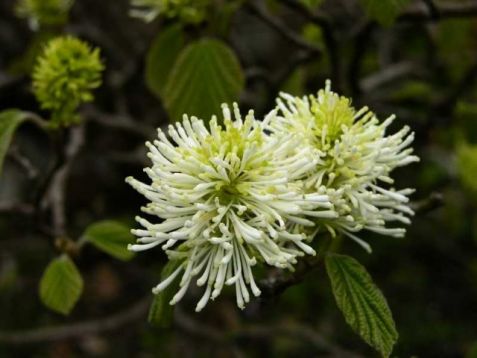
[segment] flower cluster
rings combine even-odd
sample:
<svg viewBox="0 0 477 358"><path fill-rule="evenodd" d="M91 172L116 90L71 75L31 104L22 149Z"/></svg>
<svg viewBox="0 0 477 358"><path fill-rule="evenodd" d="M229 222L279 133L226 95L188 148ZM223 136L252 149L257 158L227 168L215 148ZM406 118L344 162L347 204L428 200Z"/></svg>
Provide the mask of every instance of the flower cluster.
<svg viewBox="0 0 477 358"><path fill-rule="evenodd" d="M167 287L176 276L182 273L179 292L175 295L171 303L179 301L195 276L198 286L206 285L205 292L196 309L201 310L209 299L217 297L225 285L234 285L238 306L243 307L250 297L249 290L257 297L260 293L252 273L252 268L258 261L280 268L291 268L299 255L316 253L306 242L309 238L303 233L296 231L296 226L314 226L313 222L307 218L335 216L327 195L304 194L299 179L321 162L318 156L308 150L296 151L297 142L289 136L279 137L267 136L250 111L243 121L236 104L233 109L235 118L233 122L230 108L223 105L224 126L217 125L217 118L211 119L209 131L202 120L185 116L183 122L169 127L169 132L172 142L159 129L159 140L147 144L153 165L145 170L152 184L144 184L132 178L126 179L132 186L151 201L142 211L165 220L158 225L138 216L137 220L144 227L132 232L139 237L138 244L129 247L135 252L161 245L171 259L177 259L183 262L171 276L154 289L155 294Z"/></svg>
<svg viewBox="0 0 477 358"><path fill-rule="evenodd" d="M94 97L92 91L101 85L101 73L104 67L100 59L99 49L93 49L86 43L74 37L68 36L53 39L48 44L33 69L33 90L43 109L52 110L52 122L56 125L67 125L75 121L76 117L75 111L80 104L92 101Z"/></svg>
<svg viewBox="0 0 477 358"><path fill-rule="evenodd" d="M147 22L151 22L159 16L164 16L170 18L178 18L182 21L188 23L200 23L204 18L206 13L206 9L210 2L210 0L130 0L133 7L131 11L131 16L140 18Z"/></svg>
<svg viewBox="0 0 477 358"><path fill-rule="evenodd" d="M392 135L386 135L386 131L395 118L394 114L382 122L365 106L357 111L351 105L350 100L331 91L328 80L325 89L319 91L317 95L300 98L283 93L277 101L278 106L276 115L267 117L265 127L275 135L281 136L291 133L300 138L301 148L319 151L323 164L316 167L306 180L307 192L325 193L330 196L334 209L340 215L330 220L320 220L319 226L326 229L334 236L339 231L357 242L370 252L370 246L354 234L364 229L390 236L401 237L406 233L403 227L387 227L386 224L393 221L410 224L409 216L413 215L413 211L406 204L413 189L396 190L386 187L395 183L390 176L391 170L419 160L416 156L412 155L413 149L408 147L414 139L414 135L407 126Z"/></svg>
<svg viewBox="0 0 477 358"><path fill-rule="evenodd" d="M180 276L179 289L170 303L175 304L182 298L192 282L206 288L195 310L200 311L210 299L216 298L226 286L234 286L237 304L241 309L250 299L250 292L256 296L261 295L252 271L257 263L292 270L299 256L315 254L313 239L318 232L343 233L368 248L370 247L354 233L366 229L392 236L403 236L403 228L388 228L385 223L392 221L407 223L412 212L406 204L410 189L396 191L380 184L392 185L390 172L395 168L417 160L408 146L414 138L407 128L387 137L385 132L393 117L381 123L366 107L356 112L349 100L331 92L329 84L315 96L298 98L282 94L277 107L261 121L256 120L251 110L243 119L236 103L232 109L223 104L223 126L213 117L207 126L202 120L184 115L183 122L169 126L168 137L160 130L156 141L147 144L152 167L144 169L151 183L144 183L130 177L126 181L151 202L141 209L148 215L164 220L159 223L136 217L141 227L132 231L139 239L129 250L142 251L160 245L170 259L179 263L175 271L153 289L154 294L161 292Z"/></svg>
<svg viewBox="0 0 477 358"><path fill-rule="evenodd" d="M74 3L74 0L18 0L16 11L19 17L28 19L31 28L35 30L42 26L63 25L67 20L69 11Z"/></svg>

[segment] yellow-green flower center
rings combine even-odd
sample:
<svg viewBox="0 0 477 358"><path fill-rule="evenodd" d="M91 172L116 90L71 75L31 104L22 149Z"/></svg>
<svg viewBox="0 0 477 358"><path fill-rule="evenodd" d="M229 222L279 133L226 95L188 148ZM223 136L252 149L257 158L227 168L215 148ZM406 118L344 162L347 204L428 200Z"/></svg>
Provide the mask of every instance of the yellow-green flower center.
<svg viewBox="0 0 477 358"><path fill-rule="evenodd" d="M343 126L350 127L354 121L355 111L351 104L351 100L345 97L341 97L337 94L332 92L328 89L324 90L320 90L317 97L312 96L310 97L311 105L311 111L314 117L314 133L320 143L324 140L328 143L331 143L341 135Z"/></svg>

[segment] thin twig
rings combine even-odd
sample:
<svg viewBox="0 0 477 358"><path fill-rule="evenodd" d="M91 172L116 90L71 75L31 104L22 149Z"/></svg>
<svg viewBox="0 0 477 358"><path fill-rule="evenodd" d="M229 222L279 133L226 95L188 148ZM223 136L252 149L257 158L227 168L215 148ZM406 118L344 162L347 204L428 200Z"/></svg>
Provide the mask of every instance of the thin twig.
<svg viewBox="0 0 477 358"><path fill-rule="evenodd" d="M49 203L51 205L53 224L53 230L57 236L62 236L66 235L66 224L65 201L65 194L67 181L71 167L75 158L84 142L84 126L81 125L76 127L72 128L70 141L65 149L64 160L63 164L56 170L46 192L46 197L42 204L42 207L46 207Z"/></svg>
<svg viewBox="0 0 477 358"><path fill-rule="evenodd" d="M261 1L259 2L252 1L247 4L247 8L250 12L258 17L262 20L272 28L279 34L286 39L298 46L302 48L315 54L315 56L321 56L322 52L322 49L314 44L307 41L303 39L300 35L296 34L293 30L289 28L284 24L277 18L272 16L266 9Z"/></svg>
<svg viewBox="0 0 477 358"><path fill-rule="evenodd" d="M198 322L189 316L178 306L174 311L174 320L175 324L179 326L183 330L197 337L206 339L206 340L218 343L223 343L226 339L223 331L215 327L207 325L202 322Z"/></svg>
<svg viewBox="0 0 477 358"><path fill-rule="evenodd" d="M304 16L310 21L321 27L330 23L326 15L321 13L317 11L311 11L301 2L297 0L281 0L281 4L282 3L288 7L300 13Z"/></svg>
<svg viewBox="0 0 477 358"><path fill-rule="evenodd" d="M99 319L75 323L67 325L40 328L31 330L12 332L0 332L0 342L10 344L17 344L36 343L48 341L55 341L73 338L77 338L116 330L146 316L147 309L150 303L150 296L139 301L127 309L108 317Z"/></svg>
<svg viewBox="0 0 477 358"><path fill-rule="evenodd" d="M303 16L309 21L315 24L321 28L326 49L326 53L329 57L331 68L331 78L334 84L334 86L338 91L342 91L342 57L340 54L340 49L331 23L325 15L316 11L312 11L301 2L296 0L282 0L282 3Z"/></svg>
<svg viewBox="0 0 477 358"><path fill-rule="evenodd" d="M423 2L427 7L430 15L433 20L438 20L440 16L440 12L439 9L433 0L422 0Z"/></svg>
<svg viewBox="0 0 477 358"><path fill-rule="evenodd" d="M232 333L236 337L249 337L255 339L259 338L270 339L274 339L278 336L287 337L290 339L298 339L309 344L319 351L323 351L324 350L330 353L335 357L357 358L362 356L344 349L332 343L312 328L304 325L293 322L286 322L282 323L269 325L258 324L245 326Z"/></svg>
<svg viewBox="0 0 477 358"><path fill-rule="evenodd" d="M396 63L386 67L382 70L372 74L364 78L360 82L360 88L365 92L371 92L377 89L386 84L396 80L397 79L413 73L416 69L414 64L407 61Z"/></svg>
<svg viewBox="0 0 477 358"><path fill-rule="evenodd" d="M262 293L260 297L265 300L279 295L285 291L288 288L302 281L306 275L321 265L326 254L333 240L327 235L322 238L321 243L316 256L308 256L300 261L296 267L294 272L289 272L281 270L272 272L267 278L263 279L258 283Z"/></svg>
<svg viewBox="0 0 477 358"><path fill-rule="evenodd" d="M178 306L175 311L175 323L181 329L199 338L207 340L219 345L230 344L240 339L244 338L272 340L278 337L289 337L295 339L299 339L311 345L316 349L321 351L325 350L337 357L352 357L356 358L360 356L344 349L332 343L310 327L296 323L286 322L271 325L257 324L246 324L237 328L228 330L220 329L196 320L186 314Z"/></svg>
<svg viewBox="0 0 477 358"><path fill-rule="evenodd" d="M109 128L126 131L132 133L136 134L146 139L150 137L155 134L155 129L133 120L129 117L123 115L119 115L111 114L103 112L92 106L89 106L84 109L83 113L87 119L100 125Z"/></svg>
<svg viewBox="0 0 477 358"><path fill-rule="evenodd" d="M411 209L412 209L418 214L422 215L430 212L442 206L444 202L443 195L440 193L435 192L430 194L428 198L422 199L422 200L411 203Z"/></svg>
<svg viewBox="0 0 477 358"><path fill-rule="evenodd" d="M32 215L34 212L34 206L30 204L26 203L0 203L0 213L22 214L23 215Z"/></svg>
<svg viewBox="0 0 477 358"><path fill-rule="evenodd" d="M20 152L19 147L15 145L10 148L9 152L9 156L23 169L29 179L33 179L37 177L38 175L38 169L31 163L30 159L23 155L24 154Z"/></svg>
<svg viewBox="0 0 477 358"><path fill-rule="evenodd" d="M462 1L458 2L450 1L444 2L434 3L435 7L431 10L428 5L421 3L417 3L405 10L398 18L399 21L430 21L441 20L446 18L450 18L473 17L477 16L477 1ZM439 15L437 18L435 15L436 11Z"/></svg>
<svg viewBox="0 0 477 358"><path fill-rule="evenodd" d="M40 116L37 114L33 112L24 112L30 122L34 124L39 128L43 130L47 131L47 133L51 133L50 129L48 126L48 122Z"/></svg>
<svg viewBox="0 0 477 358"><path fill-rule="evenodd" d="M259 286L262 292L260 298L265 300L271 298L278 296L290 287L302 282L306 275L308 274L320 265L322 261L320 257L308 257L301 260L298 266L294 272L274 271L268 276L270 277L260 280Z"/></svg>

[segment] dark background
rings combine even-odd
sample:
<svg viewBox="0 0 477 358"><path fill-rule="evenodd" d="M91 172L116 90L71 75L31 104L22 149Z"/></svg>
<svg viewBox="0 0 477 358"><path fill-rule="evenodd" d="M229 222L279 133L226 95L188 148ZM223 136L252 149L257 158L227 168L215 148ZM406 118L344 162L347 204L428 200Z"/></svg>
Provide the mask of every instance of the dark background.
<svg viewBox="0 0 477 358"><path fill-rule="evenodd" d="M374 247L371 256L347 240L341 249L364 264L384 293L393 312L400 336L393 357L477 357L477 169L477 156L463 156L462 145L477 145L477 3L473 1L413 1L393 25L385 28L367 19L359 5L353 0L327 1L319 8L328 21L319 35L293 1L275 1L267 14L279 22L278 29L257 13L255 7L244 5L233 17L230 32L224 38L237 53L246 75L246 88L241 98L242 108L254 108L259 116L272 107L277 92L282 89L298 95L316 92L331 77L334 89L351 97L357 106L366 104L384 118L393 112L399 117L394 126L410 125L416 133L415 149L422 161L394 173L399 187L416 187L413 202L418 212L404 240L365 234L361 235ZM28 123L18 131L0 179L0 357L136 356L141 357L252 357L269 356L318 357L377 356L346 324L334 301L323 266L306 275L305 280L276 297L252 301L243 312L235 307L233 295L227 292L197 315L193 309L198 293L193 288L176 310L173 328L163 329L151 327L145 319L150 292L166 260L160 250L151 250L124 264L88 246L74 259L84 276L85 291L70 317L63 317L43 307L37 295L38 283L45 266L57 254L58 246L48 227L49 213L36 213L35 194L45 179L46 169L55 149L44 134ZM144 82L144 60L151 41L165 24L165 19L148 24L128 17L129 5L126 0L77 0L65 30L100 47L106 67L103 86L98 90L95 102L81 108L85 123L67 135L83 139L83 143L71 164L65 188L68 237L76 238L90 222L109 218L131 221L144 200L123 182L127 175L141 176L142 167L147 163L143 143L155 135L154 128L169 123L160 100L149 91ZM0 0L0 110L13 107L36 112L40 111L30 89L29 50L39 37L13 12L13 0ZM319 54L289 38L293 32L324 49ZM463 5L464 11L450 11ZM25 156L31 164L21 164Z"/></svg>

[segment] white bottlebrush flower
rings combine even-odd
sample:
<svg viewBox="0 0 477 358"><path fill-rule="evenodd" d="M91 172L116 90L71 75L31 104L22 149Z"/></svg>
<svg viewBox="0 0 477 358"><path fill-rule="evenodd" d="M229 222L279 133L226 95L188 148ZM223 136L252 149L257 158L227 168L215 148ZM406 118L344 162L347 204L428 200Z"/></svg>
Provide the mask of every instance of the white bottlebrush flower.
<svg viewBox="0 0 477 358"><path fill-rule="evenodd" d="M415 137L407 125L395 134L387 135L386 131L394 119L394 114L382 122L366 107L356 111L351 105L350 100L331 91L328 80L325 89L319 91L317 95L300 98L283 93L277 101L277 110L265 120L264 126L275 135L280 136L291 133L301 138L300 150L307 148L320 151L323 164L318 165L305 181L309 192L327 193L340 217L327 220L320 220L319 227L326 227L334 237L336 230L348 236L370 251L369 245L354 234L360 230L365 229L386 235L400 237L404 235L405 229L401 227L386 227L387 222L396 221L406 224L410 223L409 216L414 214L407 204L412 189L396 190L392 188L394 182L390 175L393 169L418 161L418 157L412 155L413 149L409 147Z"/></svg>
<svg viewBox="0 0 477 358"><path fill-rule="evenodd" d="M297 256L315 253L306 242L307 236L296 231L297 226L314 226L313 222L305 217L327 217L336 216L326 195L315 193L303 194L303 183L298 180L320 163L319 156L306 148L295 150L298 143L292 135L270 137L265 134L259 122L255 120L251 110L243 121L238 108L234 105L234 121L229 107L223 105L224 126L218 125L215 116L210 122L210 130L197 118L184 116L183 122L169 126L170 141L160 129L156 142L147 144L153 167L144 169L151 180L151 184L146 184L132 178L127 178L127 182L151 201L142 211L165 220L160 223L150 222L143 218L136 218L143 228L132 231L138 238L138 243L129 247L134 251L141 251L160 245L166 252L170 260L182 260L177 269L167 278L152 290L155 294L166 288L178 275L182 275L179 290L173 298L171 304L178 302L183 296L194 277L198 286L206 286L205 291L195 310L200 311L210 299L217 297L225 285L235 285L237 305L242 308L250 300L249 288L256 297L261 293L255 282L252 267L259 261L280 268L292 268Z"/></svg>

